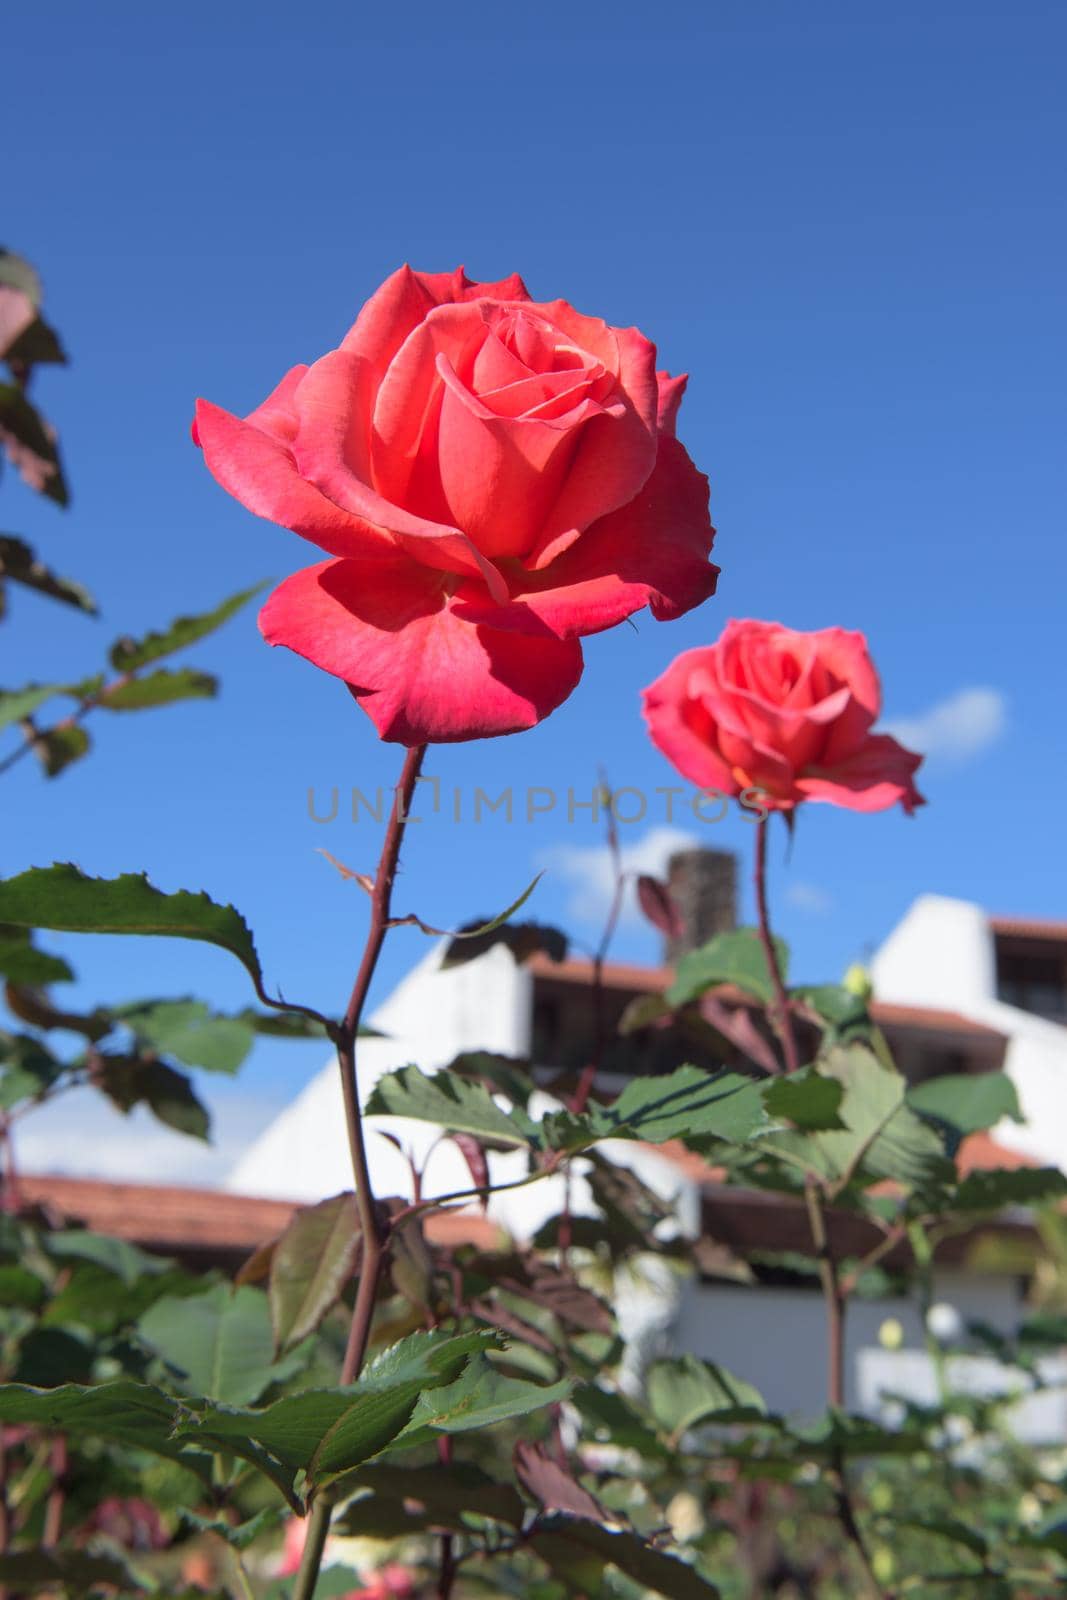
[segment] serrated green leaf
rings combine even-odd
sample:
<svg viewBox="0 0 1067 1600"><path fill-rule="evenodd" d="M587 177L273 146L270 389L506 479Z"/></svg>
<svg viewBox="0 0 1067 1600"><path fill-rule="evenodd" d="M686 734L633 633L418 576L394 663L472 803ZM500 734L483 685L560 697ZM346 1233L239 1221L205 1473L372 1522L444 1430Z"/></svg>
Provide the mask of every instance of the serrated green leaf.
<svg viewBox="0 0 1067 1600"><path fill-rule="evenodd" d="M360 1252L361 1236L353 1193L347 1192L299 1210L281 1235L271 1257L269 1284L269 1303L275 1350L283 1349L312 1334L337 1301L355 1269Z"/></svg>
<svg viewBox="0 0 1067 1600"><path fill-rule="evenodd" d="M675 1442L692 1429L705 1423L755 1420L766 1413L766 1404L756 1388L717 1365L689 1354L678 1358L660 1360L651 1364L646 1375L646 1393L649 1406L660 1428Z"/></svg>
<svg viewBox="0 0 1067 1600"><path fill-rule="evenodd" d="M203 1476L210 1473L210 1460L201 1454L188 1451L185 1441L173 1439L172 1431L179 1403L157 1387L123 1378L115 1382L86 1386L70 1384L45 1389L19 1384L0 1384L0 1421L14 1425L22 1424L81 1437L94 1437L177 1460Z"/></svg>
<svg viewBox="0 0 1067 1600"><path fill-rule="evenodd" d="M522 1113L504 1111L483 1087L446 1070L429 1076L416 1066L408 1066L382 1077L375 1086L367 1102L366 1110L368 1115L392 1115L419 1119L457 1131L488 1137L512 1146L526 1146L531 1140L533 1126Z"/></svg>
<svg viewBox="0 0 1067 1600"><path fill-rule="evenodd" d="M569 1398L574 1383L568 1379L544 1386L505 1375L483 1356L473 1356L462 1374L452 1383L421 1395L406 1429L394 1442L394 1447L411 1446L413 1435L429 1430L451 1434L479 1429L519 1416L525 1416Z"/></svg>
<svg viewBox="0 0 1067 1600"><path fill-rule="evenodd" d="M151 632L139 640L124 638L115 642L109 654L110 664L120 672L132 671L172 654L209 635L225 623L266 587L267 583L263 582L235 594L208 613L178 618L161 632Z"/></svg>
<svg viewBox="0 0 1067 1600"><path fill-rule="evenodd" d="M497 1341L487 1331L454 1336L430 1332L411 1335L370 1364L358 1381L344 1389L306 1391L282 1398L260 1411L240 1410L218 1404L198 1408L199 1414L180 1421L178 1435L197 1440L211 1449L228 1450L249 1459L257 1452L266 1451L286 1471L289 1483L297 1470L305 1470L314 1489L328 1484L382 1449L406 1425L421 1392L454 1380L470 1356Z"/></svg>
<svg viewBox="0 0 1067 1600"><path fill-rule="evenodd" d="M610 1108L596 1107L589 1115L596 1139L618 1137L659 1144L676 1138L710 1139L743 1144L772 1126L764 1107L761 1084L741 1074L729 1072L708 1072L688 1064L665 1076L633 1079L628 1083Z"/></svg>
<svg viewBox="0 0 1067 1600"><path fill-rule="evenodd" d="M57 864L47 868L33 868L12 879L0 881L0 922L28 928L46 928L58 931L176 937L209 943L230 952L239 960L257 984L262 984L262 974L249 926L232 906L215 903L203 892L178 891L169 895L155 888L143 874L125 874L114 879L90 878L72 864Z"/></svg>
<svg viewBox="0 0 1067 1600"><path fill-rule="evenodd" d="M950 1209L966 1211L996 1210L1011 1205L1035 1205L1067 1195L1067 1176L1057 1168L1022 1168L1013 1169L974 1170L961 1182L952 1195Z"/></svg>
<svg viewBox="0 0 1067 1600"><path fill-rule="evenodd" d="M116 683L114 687L103 689L96 700L100 709L121 712L155 708L191 699L214 698L218 690L218 679L212 675L186 668L174 670L164 668L143 677L133 677L129 681Z"/></svg>
<svg viewBox="0 0 1067 1600"><path fill-rule="evenodd" d="M679 1007L697 998L709 988L724 984L733 984L768 1005L774 998L774 988L765 953L757 929L744 928L718 934L703 946L684 955L679 963L674 981L665 994L670 1006ZM788 946L776 938L774 942L780 972L784 981L788 965Z"/></svg>
<svg viewBox="0 0 1067 1600"><path fill-rule="evenodd" d="M907 1082L899 1073L884 1066L865 1042L831 1048L820 1061L819 1072L841 1083L843 1092L838 1111L843 1130L771 1134L763 1147L836 1186L847 1183L862 1170L868 1179L891 1179L913 1188L952 1180L955 1171L936 1132L905 1104Z"/></svg>

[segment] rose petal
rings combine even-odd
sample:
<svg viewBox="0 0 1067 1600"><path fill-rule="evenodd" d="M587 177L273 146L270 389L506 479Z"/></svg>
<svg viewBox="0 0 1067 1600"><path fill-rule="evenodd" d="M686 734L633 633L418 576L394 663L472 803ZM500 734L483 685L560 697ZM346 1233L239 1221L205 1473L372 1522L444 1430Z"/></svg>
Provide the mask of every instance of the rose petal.
<svg viewBox="0 0 1067 1600"><path fill-rule="evenodd" d="M518 731L534 726L572 692L583 671L580 645L548 637L536 641L463 622L448 606L445 584L396 551L391 558L323 563L296 573L274 592L260 613L260 627L268 642L287 646L322 669L346 681L384 739L409 745L472 739Z"/></svg>
<svg viewBox="0 0 1067 1600"><path fill-rule="evenodd" d="M926 802L914 783L914 776L923 758L909 751L888 735L870 735L852 756L836 764L831 772L812 771L797 780L796 787L802 797L833 803L860 812L882 811L899 802L908 814Z"/></svg>
<svg viewBox="0 0 1067 1600"><path fill-rule="evenodd" d="M360 518L339 507L299 474L292 449L274 436L203 400L197 402L195 436L203 451L206 464L219 483L253 513L289 529L334 555L351 557L370 547L389 544L387 537Z"/></svg>
<svg viewBox="0 0 1067 1600"><path fill-rule="evenodd" d="M627 506L646 483L657 461L657 424L658 394L655 346L635 329L613 330L580 315L562 301L543 308L564 333L570 332L576 343L618 376L615 389L601 402L614 413L592 418L583 428L580 445L563 488L547 520L528 565L538 570L550 564L574 539L575 532L581 532L606 515Z"/></svg>
<svg viewBox="0 0 1067 1600"><path fill-rule="evenodd" d="M372 487L370 459L370 370L363 358L350 351L337 350L315 362L301 382L294 398L300 422L294 453L302 475L334 503L377 528L398 536L415 558L438 570L479 575L493 594L503 598L508 590L495 567L457 527L429 521L404 509Z"/></svg>
<svg viewBox="0 0 1067 1600"><path fill-rule="evenodd" d="M667 433L673 438L676 434L676 423L678 411L688 383L688 374L672 377L666 371L660 371L656 373L658 389L658 426L661 433Z"/></svg>
<svg viewBox="0 0 1067 1600"><path fill-rule="evenodd" d="M466 587L457 595L453 608L468 619L542 635L546 628L562 639L605 630L647 604L658 620L673 620L714 593L719 568L708 560L714 533L708 517L708 483L676 440L661 438L656 469L634 501L588 528L550 567L539 573L511 575L520 591L509 606L494 606Z"/></svg>
<svg viewBox="0 0 1067 1600"><path fill-rule="evenodd" d="M436 305L485 297L525 302L530 296L517 273L496 283L472 283L460 267L452 273L429 274L414 271L406 264L391 275L364 306L342 344L341 349L354 351L368 360L379 379L406 338Z"/></svg>

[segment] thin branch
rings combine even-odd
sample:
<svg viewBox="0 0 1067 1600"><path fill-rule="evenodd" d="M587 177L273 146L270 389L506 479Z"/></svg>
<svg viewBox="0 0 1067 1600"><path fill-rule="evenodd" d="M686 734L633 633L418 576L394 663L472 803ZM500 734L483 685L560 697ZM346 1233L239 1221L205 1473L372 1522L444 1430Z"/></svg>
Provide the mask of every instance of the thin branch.
<svg viewBox="0 0 1067 1600"><path fill-rule="evenodd" d="M800 1064L790 1007L779 964L777 952L770 930L766 888L766 869L768 817L760 817L757 827L754 882L757 908L759 935L768 965L774 997L773 1007L768 1008L768 1018L782 1042L788 1072L792 1073L798 1070Z"/></svg>
<svg viewBox="0 0 1067 1600"><path fill-rule="evenodd" d="M341 1385L351 1384L359 1376L365 1356L379 1281L386 1257L387 1233L375 1201L367 1156L358 1088L356 1049L362 1015L390 921L392 893L405 826L426 746L417 746L407 750L371 893L371 917L363 953L342 1023L332 1031L336 1044L362 1243L361 1268L351 1326L341 1373ZM317 1581L332 1512L329 1496L318 1496L311 1514L305 1545L291 1600L311 1600Z"/></svg>

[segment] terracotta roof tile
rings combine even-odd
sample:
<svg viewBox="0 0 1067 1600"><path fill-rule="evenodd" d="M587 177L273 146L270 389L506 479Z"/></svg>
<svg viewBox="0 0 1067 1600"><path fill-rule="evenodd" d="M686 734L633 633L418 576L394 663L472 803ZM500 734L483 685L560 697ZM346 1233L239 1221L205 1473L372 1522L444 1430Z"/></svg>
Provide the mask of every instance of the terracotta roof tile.
<svg viewBox="0 0 1067 1600"><path fill-rule="evenodd" d="M921 1029L999 1040L1006 1037L994 1028L947 1009L895 1004L877 1001L872 1002L871 1013L875 1021L884 1026ZM672 968L622 963L605 963L602 973L602 983L608 989L660 994L669 987L674 975ZM529 959L528 966L535 976L568 984L593 986L593 962L573 957L558 963L540 952ZM732 985L725 985L718 991L728 1003L752 1004L751 998Z"/></svg>
<svg viewBox="0 0 1067 1600"><path fill-rule="evenodd" d="M298 1202L243 1196L223 1191L60 1177L19 1175L19 1192L25 1202L49 1207L61 1217L159 1252L247 1253L280 1232L299 1208ZM481 1214L467 1210L432 1214L426 1227L429 1239L444 1246L472 1243L489 1250L500 1242L500 1229Z"/></svg>
<svg viewBox="0 0 1067 1600"><path fill-rule="evenodd" d="M1054 942L1067 943L1067 921L1051 919L994 916L989 919L990 929L994 934Z"/></svg>

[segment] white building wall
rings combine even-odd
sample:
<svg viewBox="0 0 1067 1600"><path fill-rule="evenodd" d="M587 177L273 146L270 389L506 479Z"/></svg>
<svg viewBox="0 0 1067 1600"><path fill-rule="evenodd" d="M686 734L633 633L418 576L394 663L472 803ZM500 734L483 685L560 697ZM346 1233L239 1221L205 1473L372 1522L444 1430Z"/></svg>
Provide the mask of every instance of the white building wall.
<svg viewBox="0 0 1067 1600"><path fill-rule="evenodd" d="M1024 1124L1005 1120L992 1131L996 1141L1037 1161L1067 1169L1067 1028L997 999L994 941L986 911L973 903L926 894L918 898L876 954L870 969L877 1000L950 1010L1002 1032L1009 1040L1004 1067L1017 1090Z"/></svg>
<svg viewBox="0 0 1067 1600"><path fill-rule="evenodd" d="M827 1378L826 1314L821 1294L815 1289L735 1286L692 1282L684 1289L674 1332L674 1348L719 1363L738 1377L754 1384L773 1411L813 1416L825 1410ZM904 1347L922 1354L925 1336L914 1299L853 1300L846 1316L845 1405L851 1409L877 1410L870 1385L860 1388L860 1362L864 1352L879 1351L878 1330L886 1318L896 1318L904 1329ZM1021 1308L1017 1281L1007 1276L982 1276L947 1270L936 1275L935 1297L956 1307L964 1321L980 1319L1006 1332L1016 1326Z"/></svg>

